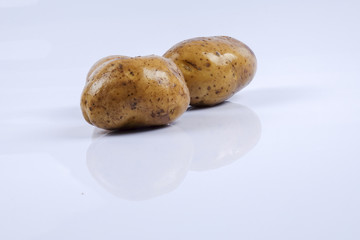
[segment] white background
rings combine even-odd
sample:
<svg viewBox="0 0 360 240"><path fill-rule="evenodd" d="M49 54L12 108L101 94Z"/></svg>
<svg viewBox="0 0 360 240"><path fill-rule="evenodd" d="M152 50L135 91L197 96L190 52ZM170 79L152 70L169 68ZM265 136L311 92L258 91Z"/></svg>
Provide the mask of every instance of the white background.
<svg viewBox="0 0 360 240"><path fill-rule="evenodd" d="M355 0L331 1L227 1L96 1L0 0L0 181L0 239L227 239L302 239L328 239L350 240L360 239L360 144L360 78L359 69L360 39L360 4ZM252 48L258 59L258 71L252 83L224 104L210 109L188 111L171 126L149 131L118 134L108 134L87 124L81 116L79 102L87 71L95 61L104 56L118 54L132 56L154 54L161 55L174 44L189 37L228 35L244 42Z"/></svg>

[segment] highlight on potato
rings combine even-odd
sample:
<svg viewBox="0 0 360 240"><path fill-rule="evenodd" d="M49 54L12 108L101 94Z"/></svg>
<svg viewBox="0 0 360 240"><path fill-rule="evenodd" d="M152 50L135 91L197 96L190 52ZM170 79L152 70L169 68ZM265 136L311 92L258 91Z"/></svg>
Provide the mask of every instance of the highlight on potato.
<svg viewBox="0 0 360 240"><path fill-rule="evenodd" d="M112 130L164 125L173 121L186 111L190 101L189 92L182 74L175 64L171 60L158 56L152 55L141 57L111 56L101 59L90 69L81 98L81 108L85 120L91 124L104 129Z"/></svg>
<svg viewBox="0 0 360 240"><path fill-rule="evenodd" d="M169 49L163 56L172 60L179 68L182 72L190 92L191 102L190 104L194 106L212 106L220 103L228 99L243 88L248 85L253 78L255 74L257 66L257 61L255 56L251 49L243 43L233 38L225 36L215 36L213 37L201 37L189 39L181 42Z"/></svg>

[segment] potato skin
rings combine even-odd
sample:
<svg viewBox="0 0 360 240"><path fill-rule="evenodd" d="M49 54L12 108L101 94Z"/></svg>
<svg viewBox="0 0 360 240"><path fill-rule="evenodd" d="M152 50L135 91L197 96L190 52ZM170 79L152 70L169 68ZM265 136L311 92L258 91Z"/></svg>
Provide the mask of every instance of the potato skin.
<svg viewBox="0 0 360 240"><path fill-rule="evenodd" d="M92 73L98 69L100 69L100 66L107 63L108 62L115 59L121 59L128 58L130 57L119 55L109 55L111 56L104 57L100 59L96 62L93 65L90 69L88 73L86 78L86 82L88 82Z"/></svg>
<svg viewBox="0 0 360 240"><path fill-rule="evenodd" d="M202 37L185 40L177 44L167 51L163 56L174 61L182 72L190 92L191 100L190 104L193 106L210 106L218 104L226 100L243 88L248 85L253 78L255 74L257 66L257 61L255 56L251 49L243 43L233 38L225 36L216 36L212 37Z"/></svg>
<svg viewBox="0 0 360 240"><path fill-rule="evenodd" d="M153 55L142 57L129 57L113 58L102 63L91 73L84 88L81 99L81 107L84 117L89 123L101 128L111 130L163 125L167 124L173 121L186 111L190 101L190 95L182 74L175 64L171 60L158 56Z"/></svg>

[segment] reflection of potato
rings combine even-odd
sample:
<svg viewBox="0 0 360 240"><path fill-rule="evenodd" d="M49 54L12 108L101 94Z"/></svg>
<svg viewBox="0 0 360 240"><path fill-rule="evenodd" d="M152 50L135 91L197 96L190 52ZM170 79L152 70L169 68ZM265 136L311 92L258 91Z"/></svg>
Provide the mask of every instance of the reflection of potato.
<svg viewBox="0 0 360 240"><path fill-rule="evenodd" d="M191 105L196 106L211 106L222 102L229 98L247 85L253 79L256 69L256 59L254 54L249 47L236 39L224 36L219 36L215 37L203 37L186 40L175 45L164 54L164 57L169 58L175 62L182 72L190 92L191 100Z"/></svg>
<svg viewBox="0 0 360 240"><path fill-rule="evenodd" d="M252 149L256 145L260 138L261 132L261 127L260 120L254 112L243 106L234 103L227 102L213 108L199 109L195 109L188 111L177 125L185 131L192 139L194 143L194 156L190 169L198 171L214 169L227 165L237 160Z"/></svg>
<svg viewBox="0 0 360 240"><path fill-rule="evenodd" d="M88 149L87 156L87 162L89 170L97 181L109 191L114 194L122 198L130 200L142 200L151 198L172 191L182 182L186 175L191 161L193 151L193 147L191 142L183 131L175 126L172 126L150 131L140 132L134 132L126 134L113 134L102 136L94 140Z"/></svg>
<svg viewBox="0 0 360 240"><path fill-rule="evenodd" d="M84 117L88 122L100 128L109 129L132 128L137 127L163 125L173 121L181 115L187 109L190 99L188 89L180 71L172 61L165 58L152 55L152 56L130 58L121 56L111 56L103 59L96 63L91 70L81 98L81 106Z"/></svg>

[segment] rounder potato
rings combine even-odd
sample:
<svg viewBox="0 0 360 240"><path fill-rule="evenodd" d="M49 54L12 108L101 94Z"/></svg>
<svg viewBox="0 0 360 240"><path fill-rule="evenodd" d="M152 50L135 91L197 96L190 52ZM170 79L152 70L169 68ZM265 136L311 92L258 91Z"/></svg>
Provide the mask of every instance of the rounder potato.
<svg viewBox="0 0 360 240"><path fill-rule="evenodd" d="M175 64L171 60L158 56L152 55L143 57L107 57L95 64L96 66L89 75L81 97L81 108L85 119L91 124L101 128L110 130L165 125L177 119L182 113L186 111L190 101L190 95L182 74Z"/></svg>
<svg viewBox="0 0 360 240"><path fill-rule="evenodd" d="M212 37L202 37L185 40L177 44L167 51L163 56L174 61L182 72L190 92L191 102L189 103L193 106L210 106L218 104L226 100L243 88L248 85L255 75L257 64L256 57L250 48L243 43L233 38L225 36L216 36Z"/></svg>

